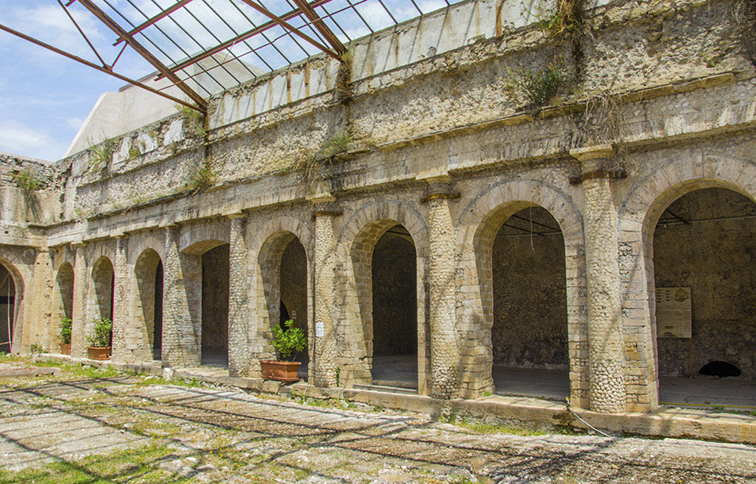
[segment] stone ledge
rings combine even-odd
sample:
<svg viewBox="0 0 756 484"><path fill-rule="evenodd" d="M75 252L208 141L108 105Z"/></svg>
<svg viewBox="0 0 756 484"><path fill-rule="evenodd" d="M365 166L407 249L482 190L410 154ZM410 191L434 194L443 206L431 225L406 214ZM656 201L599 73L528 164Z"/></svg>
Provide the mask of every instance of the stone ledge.
<svg viewBox="0 0 756 484"><path fill-rule="evenodd" d="M315 387L303 382L286 385L277 382L254 378L203 375L190 368L175 370L175 377L192 378L214 384L227 385L261 393L282 394L315 399L343 399L389 409L411 411L435 416L450 412L479 418L492 417L504 420L515 420L588 430L589 426L580 421L578 416L592 426L601 430L654 437L675 438L688 438L756 445L756 417L738 414L712 414L699 410L671 407L662 407L651 413L602 414L586 410L573 409L571 414L565 404L536 398L493 395L473 400L441 400L426 396L388 393L369 390ZM76 363L142 374L163 375L163 369L155 363L132 364L92 360L52 354L42 354L44 360L65 363Z"/></svg>

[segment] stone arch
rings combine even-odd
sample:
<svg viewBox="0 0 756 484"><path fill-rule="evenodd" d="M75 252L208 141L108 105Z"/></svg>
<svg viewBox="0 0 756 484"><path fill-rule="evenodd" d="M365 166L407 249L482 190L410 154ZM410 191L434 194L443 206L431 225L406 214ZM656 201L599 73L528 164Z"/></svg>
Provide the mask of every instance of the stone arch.
<svg viewBox="0 0 756 484"><path fill-rule="evenodd" d="M248 254L248 268L251 273L248 296L250 303L250 349L251 353L250 376L260 376L259 360L275 358L275 349L269 344L272 338L271 327L279 322L279 303L282 299L280 280L280 273L284 252L293 241L297 241L302 245L306 262L306 313L303 318L306 322L306 333L314 335L313 322L313 289L311 263L314 249L314 238L311 227L298 218L290 216L280 216L259 225L247 224ZM314 342L312 338L308 338L308 355L313 355ZM313 367L311 364L308 370L312 376Z"/></svg>
<svg viewBox="0 0 756 484"><path fill-rule="evenodd" d="M161 257L155 249L147 248L140 253L134 265L134 275L136 282L136 290L132 298L133 305L132 312L132 317L135 324L131 327L138 333L133 336L139 341L137 354L133 355L139 360L146 361L154 359L160 359L160 350L162 346L162 318L163 270Z"/></svg>
<svg viewBox="0 0 756 484"><path fill-rule="evenodd" d="M756 196L756 165L753 161L719 156L705 156L696 160L680 158L661 167L636 183L630 190L625 202L619 208L619 225L620 261L623 305L623 326L625 330L626 347L631 348L634 354L628 355L635 364L626 366L639 386L644 388L644 394L639 396L637 408L630 404L628 409L644 411L658 406L658 364L656 335L656 299L653 245L655 228L663 212L676 200L693 191L708 188L722 188L734 191L754 200ZM628 337L634 338L628 346Z"/></svg>
<svg viewBox="0 0 756 484"><path fill-rule="evenodd" d="M504 181L494 185L469 202L460 215L457 248L465 273L477 283L461 288L458 298L458 319L461 331L473 332L480 335L474 346L462 348L462 358L469 362L463 370L461 381L477 381L477 388L463 388L463 395L472 396L494 389L491 368L493 363L491 333L494 321L493 304L493 246L494 238L505 221L520 210L530 207L543 207L559 224L564 241L568 344L570 367L570 393L573 403L582 407L588 405L588 367L587 354L588 336L586 310L586 290L583 228L580 212L571 197L555 186L536 180Z"/></svg>
<svg viewBox="0 0 756 484"><path fill-rule="evenodd" d="M72 264L68 262L63 262L59 266L55 276L54 295L54 314L52 322L51 334L53 335L53 341L57 340L58 330L58 326L64 318L73 319L74 270Z"/></svg>
<svg viewBox="0 0 756 484"><path fill-rule="evenodd" d="M105 318L112 319L113 313L113 292L114 268L110 259L106 256L101 256L95 262L91 274L91 280L92 288L90 302L90 314L93 319Z"/></svg>
<svg viewBox="0 0 756 484"><path fill-rule="evenodd" d="M373 315L371 262L373 251L380 238L391 228L397 225L403 226L411 238L416 252L417 314L417 352L418 394L428 394L430 375L430 358L429 331L427 317L427 291L425 283L428 266L427 254L428 246L428 228L421 214L411 206L398 201L364 205L346 220L338 237L336 247L336 273L347 273L346 290L338 292L343 299L337 303L342 312L334 320L345 326L339 332L345 340L338 342L338 346L347 352L340 357L341 377L348 385L357 383L372 384L372 331Z"/></svg>
<svg viewBox="0 0 756 484"><path fill-rule="evenodd" d="M272 337L270 330L280 322L280 304L286 296L282 292L281 270L285 253L291 244L301 243L296 235L287 231L277 231L268 237L258 252L256 268L257 272L256 276L258 300L257 305L260 310L260 333L268 345ZM306 272L305 281L309 281L309 264L305 253L305 260ZM308 320L307 315L304 315L304 331L309 334ZM266 352L270 352L270 357L275 356L271 346ZM287 308L291 309L291 300ZM305 290L309 292L309 287Z"/></svg>
<svg viewBox="0 0 756 484"><path fill-rule="evenodd" d="M0 296L9 299L3 307L5 313L1 319L3 328L0 328L0 350L10 352L17 353L21 350L23 334L23 300L25 284L21 273L13 263L6 259L0 257L0 266L7 274L7 280L0 280L0 288L7 289Z"/></svg>

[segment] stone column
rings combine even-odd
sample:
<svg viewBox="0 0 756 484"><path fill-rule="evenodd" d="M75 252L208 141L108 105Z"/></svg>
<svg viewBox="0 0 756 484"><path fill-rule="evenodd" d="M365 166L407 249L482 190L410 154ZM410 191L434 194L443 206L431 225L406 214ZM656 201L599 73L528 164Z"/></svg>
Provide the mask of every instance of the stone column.
<svg viewBox="0 0 756 484"><path fill-rule="evenodd" d="M333 387L337 385L337 377L336 373L338 352L336 340L336 330L334 318L335 288L336 283L335 264L335 239L334 226L335 218L342 214L336 210L333 203L336 199L328 195L311 200L315 206L315 247L313 264L314 268L314 325L310 334L312 360L310 364L310 374L311 380L316 386Z"/></svg>
<svg viewBox="0 0 756 484"><path fill-rule="evenodd" d="M183 288L183 280L181 272L181 265L178 242L179 236L179 227L176 223L166 226L164 257L163 265L164 271L163 333L162 340L161 359L165 367L178 367L183 366L183 355L180 341L181 337L180 331L182 315L181 307L183 308L181 292Z"/></svg>
<svg viewBox="0 0 756 484"><path fill-rule="evenodd" d="M588 296L590 396L591 410L603 413L620 413L626 410L626 390L624 374L624 348L622 330L622 315L620 291L620 278L618 256L618 216L613 201L610 174L603 167L607 159L614 154L610 145L571 150L571 155L582 162L581 182L585 201L584 217Z"/></svg>
<svg viewBox="0 0 756 484"><path fill-rule="evenodd" d="M427 201L429 206L429 307L431 370L431 397L445 399L455 398L459 391L459 354L456 330L456 294L454 253L455 249L454 230L449 203L451 199L458 197L449 185L450 177L445 175L425 179L429 184Z"/></svg>
<svg viewBox="0 0 756 484"><path fill-rule="evenodd" d="M247 220L244 212L228 216L231 220L229 264L230 271L229 276L228 353L229 361L229 375L233 377L247 376L249 372L250 357L248 331L249 316L248 311L248 287L247 246L245 237Z"/></svg>
<svg viewBox="0 0 756 484"><path fill-rule="evenodd" d="M72 245L75 249L73 306L72 311L73 315L71 347L71 357L83 358L87 356L86 330L88 317L87 310L87 287L89 280L86 262L85 251L86 243L81 242Z"/></svg>
<svg viewBox="0 0 756 484"><path fill-rule="evenodd" d="M128 325L131 320L128 306L129 288L128 281L129 277L128 264L128 238L124 235L118 235L116 239L116 250L114 263L113 314L112 348L111 352L113 361L120 362L134 362L133 354L138 345L135 337L128 338Z"/></svg>

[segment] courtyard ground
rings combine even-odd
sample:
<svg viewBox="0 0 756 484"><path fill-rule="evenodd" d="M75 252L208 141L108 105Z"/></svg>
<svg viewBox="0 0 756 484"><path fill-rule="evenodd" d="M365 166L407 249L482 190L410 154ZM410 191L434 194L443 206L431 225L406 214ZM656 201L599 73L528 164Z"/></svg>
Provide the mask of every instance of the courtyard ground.
<svg viewBox="0 0 756 484"><path fill-rule="evenodd" d="M589 435L567 429L537 428L509 423L474 421L455 415L435 416L386 411L345 400L333 403L312 399L250 394L234 388L206 386L190 379L167 383L160 378L128 375L109 370L37 363L25 358L0 357L0 483L197 483L206 482L255 483L756 483L756 448L752 446L677 439L651 440L637 437ZM49 372L35 377L20 370L32 366L41 368L30 373Z"/></svg>

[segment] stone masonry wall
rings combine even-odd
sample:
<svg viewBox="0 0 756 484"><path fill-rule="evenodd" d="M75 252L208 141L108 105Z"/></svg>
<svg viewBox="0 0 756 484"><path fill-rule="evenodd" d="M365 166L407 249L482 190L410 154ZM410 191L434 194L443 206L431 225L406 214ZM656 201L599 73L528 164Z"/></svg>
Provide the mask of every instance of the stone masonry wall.
<svg viewBox="0 0 756 484"><path fill-rule="evenodd" d="M100 162L92 149L56 163L58 182L66 188L51 207L52 219L2 221L0 260L24 290L22 327L24 346L53 342L53 281L64 262L74 267L75 351L81 351L85 327L97 307L92 275L99 258L117 263L116 273L132 277L136 258L149 247L161 258L165 272L163 361L166 366L197 365L204 322L228 314L228 292L208 302L202 298L202 253L229 242L233 219L237 258L248 264L231 268L212 263L218 274L234 269L234 355L250 359L233 367L234 376L259 376L259 359L271 356L270 331L282 298L282 256L290 240L298 239L307 258L306 308L313 384L344 387L371 382L374 324L378 316L371 260L385 231L399 224L406 229L415 249L415 318L417 326L418 393L443 398L476 398L495 389L490 367L499 356L498 309L504 294L524 305L511 285L502 287L499 258L511 252L493 243L504 221L525 208L540 207L561 227L562 249L536 262L556 261L548 292L563 294L564 303L529 318L560 320L562 353L544 356L544 342L537 353L551 365L568 354L572 404L607 412L652 410L658 403L658 350L654 325L654 228L665 208L677 198L699 188L725 188L756 197L756 76L727 0L709 0L604 3L587 11L581 31L556 35L527 19L496 25L497 1L471 0L449 10L473 23L445 22L445 11L356 43L349 84L335 88L339 65L319 58L311 61L318 84L277 105L260 92L277 93L285 72L213 98L202 130L181 114L123 136ZM548 66L558 69L567 80L543 106L534 106L517 81ZM432 45L417 31L435 22L444 29L470 24L469 29L446 37L452 44ZM139 322L119 312L115 322L137 336ZM409 56L403 48L414 35L424 48ZM375 62L395 45L400 55ZM335 152L325 149L337 138L343 143ZM584 160L583 153L598 153L605 158ZM225 344L229 337L217 334L214 343ZM503 12L513 12L512 2L504 2ZM662 248L660 277L666 277ZM304 64L297 75L305 87ZM600 344L611 331L612 345ZM745 368L745 348L737 352ZM750 309L734 304L743 315Z"/></svg>

